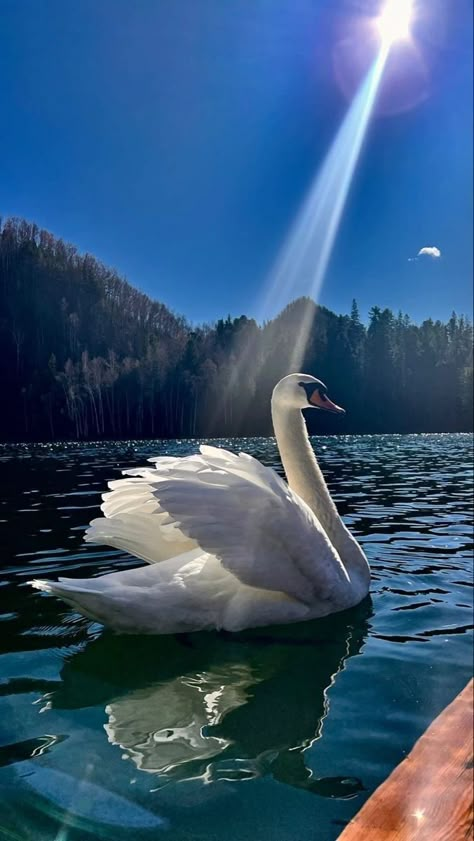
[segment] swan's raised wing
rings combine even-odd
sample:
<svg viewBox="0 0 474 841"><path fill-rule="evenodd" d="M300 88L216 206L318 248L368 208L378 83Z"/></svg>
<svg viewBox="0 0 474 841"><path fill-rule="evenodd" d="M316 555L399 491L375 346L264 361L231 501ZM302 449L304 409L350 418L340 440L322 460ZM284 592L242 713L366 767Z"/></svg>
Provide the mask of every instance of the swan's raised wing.
<svg viewBox="0 0 474 841"><path fill-rule="evenodd" d="M175 523L169 523L169 516L161 508L155 494L156 470L148 466L123 471L125 478L108 482L109 491L103 494L101 509L105 516L93 519L84 535L85 542L107 545L126 551L150 564L158 563L197 548L197 544L182 533ZM175 458L165 457L149 460L155 462L160 462L160 469L162 473L172 469L179 463L192 461L200 456L193 456L185 458Z"/></svg>
<svg viewBox="0 0 474 841"><path fill-rule="evenodd" d="M161 510L169 515L168 523L177 525L179 530L221 561L222 565L242 582L253 587L280 591L308 605L315 600L330 599L335 590L339 593L348 583L348 577L339 557L312 511L272 470L246 454L236 455L224 450L210 447L201 447L201 457L178 460L172 466L156 460L155 478L153 482L154 494Z"/></svg>

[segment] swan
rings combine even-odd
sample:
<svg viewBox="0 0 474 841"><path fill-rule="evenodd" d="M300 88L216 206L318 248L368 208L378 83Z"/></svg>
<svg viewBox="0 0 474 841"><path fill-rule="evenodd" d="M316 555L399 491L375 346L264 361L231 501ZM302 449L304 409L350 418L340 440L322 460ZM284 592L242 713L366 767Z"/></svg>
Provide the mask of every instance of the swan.
<svg viewBox="0 0 474 841"><path fill-rule="evenodd" d="M167 634L211 629L237 631L254 627L303 621L342 611L359 603L369 592L370 570L364 553L339 516L313 452L302 413L307 407L344 415L344 410L330 400L324 383L309 374L291 374L281 379L272 392L271 408L274 431L288 483L250 455L202 445L198 454L184 457L156 457L149 460L153 466L122 471L125 478L109 482L101 508L104 516L92 521L85 534L86 542L104 544L126 551L146 562L145 566L86 579L32 580L30 585L61 598L87 617L124 633Z"/></svg>

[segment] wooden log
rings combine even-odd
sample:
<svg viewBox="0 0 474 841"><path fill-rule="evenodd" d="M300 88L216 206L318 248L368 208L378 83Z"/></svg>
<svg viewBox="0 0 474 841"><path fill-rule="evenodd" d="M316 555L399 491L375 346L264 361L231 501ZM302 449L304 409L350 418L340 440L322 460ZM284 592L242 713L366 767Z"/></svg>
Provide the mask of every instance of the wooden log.
<svg viewBox="0 0 474 841"><path fill-rule="evenodd" d="M473 838L473 680L439 716L419 739L410 753L374 793L339 837L339 841L466 841Z"/></svg>

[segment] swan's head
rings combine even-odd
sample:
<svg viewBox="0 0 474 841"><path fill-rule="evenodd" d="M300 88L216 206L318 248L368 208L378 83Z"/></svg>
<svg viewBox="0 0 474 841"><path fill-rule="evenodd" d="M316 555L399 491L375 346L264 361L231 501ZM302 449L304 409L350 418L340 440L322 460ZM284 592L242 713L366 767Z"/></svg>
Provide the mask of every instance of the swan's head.
<svg viewBox="0 0 474 841"><path fill-rule="evenodd" d="M331 401L327 395L327 388L324 383L311 375L301 374L290 374L279 381L273 392L272 401L279 405L296 409L315 408L339 414L345 414L345 410Z"/></svg>

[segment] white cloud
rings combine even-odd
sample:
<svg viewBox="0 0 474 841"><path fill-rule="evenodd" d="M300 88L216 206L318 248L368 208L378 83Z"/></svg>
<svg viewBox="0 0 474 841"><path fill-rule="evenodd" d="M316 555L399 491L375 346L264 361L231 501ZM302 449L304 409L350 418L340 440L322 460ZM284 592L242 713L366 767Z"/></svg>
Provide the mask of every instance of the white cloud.
<svg viewBox="0 0 474 841"><path fill-rule="evenodd" d="M441 252L439 248L435 246L426 246L421 248L415 257L410 257L408 261L415 261L421 258L427 257L433 259L439 259L441 256Z"/></svg>
<svg viewBox="0 0 474 841"><path fill-rule="evenodd" d="M440 249L435 246L430 246L421 248L417 255L418 257L422 256L426 256L437 259L441 257L441 253Z"/></svg>

